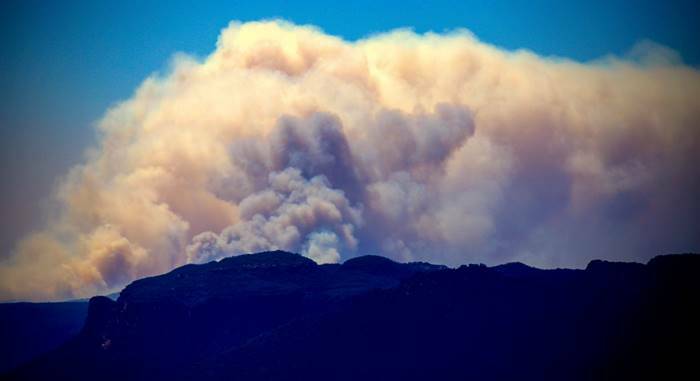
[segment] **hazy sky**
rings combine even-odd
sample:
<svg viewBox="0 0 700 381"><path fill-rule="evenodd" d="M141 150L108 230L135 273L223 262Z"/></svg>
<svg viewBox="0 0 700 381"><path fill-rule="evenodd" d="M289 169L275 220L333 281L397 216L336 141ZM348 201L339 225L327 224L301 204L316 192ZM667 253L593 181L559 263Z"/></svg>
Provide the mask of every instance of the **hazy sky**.
<svg viewBox="0 0 700 381"><path fill-rule="evenodd" d="M596 1L570 2L548 1L496 1L492 2L402 1L398 2L358 1L343 4L249 1L195 2L171 1L164 7L161 2L143 1L96 2L88 1L49 2L37 1L4 1L0 6L0 41L4 49L0 59L0 179L0 244L1 256L6 256L18 239L31 228L40 226L45 201L58 177L65 175L71 166L82 161L85 149L95 142L94 123L101 118L109 107L132 96L139 84L153 72L164 70L175 53L182 52L201 59L214 51L219 33L232 20L244 21L283 18L297 24L313 24L329 34L351 41L397 28L407 27L418 33L433 31L441 33L459 28L470 30L480 41L506 50L527 49L542 57L558 56L585 63L610 55L625 57L639 41L649 40L674 50L686 65L696 68L700 61L700 49L697 43L697 7L693 1L661 2Z"/></svg>

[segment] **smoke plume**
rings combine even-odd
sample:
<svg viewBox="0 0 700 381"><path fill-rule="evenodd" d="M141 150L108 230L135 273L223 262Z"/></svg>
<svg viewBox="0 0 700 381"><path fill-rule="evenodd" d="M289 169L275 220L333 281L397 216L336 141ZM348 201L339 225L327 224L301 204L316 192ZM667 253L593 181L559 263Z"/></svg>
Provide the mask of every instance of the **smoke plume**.
<svg viewBox="0 0 700 381"><path fill-rule="evenodd" d="M401 261L422 260L453 265L471 262L498 263L516 260L539 266L584 266L589 259L643 260L666 251L700 250L700 172L700 71L682 64L674 52L648 42L636 46L628 57L608 57L589 64L539 56L526 51L508 52L480 42L466 31L418 35L404 29L350 43L312 28L278 22L231 23L221 34L214 52L204 60L178 55L167 74L148 77L131 98L109 110L99 124L99 144L88 152L84 163L71 169L54 193L54 208L42 229L20 240L13 254L0 265L0 299L55 299L85 296L118 289L134 279L160 273L189 262L203 262L237 254L272 249L294 250L322 263L337 262L359 254L381 254Z"/></svg>

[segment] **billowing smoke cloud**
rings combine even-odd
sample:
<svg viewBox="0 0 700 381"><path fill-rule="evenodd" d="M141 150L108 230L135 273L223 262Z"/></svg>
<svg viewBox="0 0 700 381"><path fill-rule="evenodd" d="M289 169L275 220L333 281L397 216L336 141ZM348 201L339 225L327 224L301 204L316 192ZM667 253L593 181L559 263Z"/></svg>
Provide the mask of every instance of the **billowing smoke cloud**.
<svg viewBox="0 0 700 381"><path fill-rule="evenodd" d="M89 152L85 163L70 170L55 194L55 209L43 229L20 240L13 255L0 265L0 299L44 299L77 297L119 288L135 278L163 272L183 263L208 261L235 254L278 248L300 252L320 262L334 262L359 254L376 253L402 260L424 260L445 263L524 261L538 266L582 266L591 258L642 260L666 251L699 250L700 72L682 64L670 50L646 42L633 50L630 58L608 58L588 64L539 57L526 51L506 52L482 43L464 31L442 35L398 31L350 43L313 29L279 22L232 24L222 32L215 51L203 61L178 55L169 74L146 79L133 97L109 111L101 122L99 145Z"/></svg>

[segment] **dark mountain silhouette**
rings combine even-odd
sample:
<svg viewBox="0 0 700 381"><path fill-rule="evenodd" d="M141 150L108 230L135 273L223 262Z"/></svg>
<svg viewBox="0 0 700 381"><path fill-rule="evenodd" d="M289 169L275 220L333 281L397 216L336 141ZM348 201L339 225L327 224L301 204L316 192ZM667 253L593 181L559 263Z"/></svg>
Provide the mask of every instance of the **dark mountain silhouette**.
<svg viewBox="0 0 700 381"><path fill-rule="evenodd" d="M594 261L584 270L542 270L515 263L492 267L473 265L453 269L421 263L400 264L378 256L359 257L339 265L319 265L299 255L279 251L234 257L202 265L187 265L160 276L138 280L124 289L116 302L104 297L91 298L87 321L80 334L59 348L6 375L10 379L120 380L124 379L235 380L385 380L464 379L487 380L601 380L673 378L691 369L694 352L690 349L698 343L698 300L700 255L673 255L657 257L647 264Z"/></svg>
<svg viewBox="0 0 700 381"><path fill-rule="evenodd" d="M26 362L39 355L54 349L79 333L85 322L88 306L87 300L79 301L48 303L0 303L0 374L8 371Z"/></svg>

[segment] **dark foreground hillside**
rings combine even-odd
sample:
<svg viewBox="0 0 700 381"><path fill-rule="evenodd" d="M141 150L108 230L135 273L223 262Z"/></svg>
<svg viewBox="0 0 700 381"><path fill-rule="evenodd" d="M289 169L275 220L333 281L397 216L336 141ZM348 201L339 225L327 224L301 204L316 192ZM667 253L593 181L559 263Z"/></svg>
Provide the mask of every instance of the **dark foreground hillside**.
<svg viewBox="0 0 700 381"><path fill-rule="evenodd" d="M420 263L399 264L380 257L361 257L339 265L318 265L296 254L273 252L229 258L212 264L184 266L165 275L136 281L125 289L116 302L101 296L91 299L87 322L76 339L5 376L11 379L120 380L130 379L225 380L392 380L510 380L693 379L698 338L700 255L659 256L645 265L594 261L584 270L540 270L517 264L490 267L469 265L454 269Z"/></svg>
<svg viewBox="0 0 700 381"><path fill-rule="evenodd" d="M54 349L79 333L84 324L87 313L88 301L72 301L68 302L42 303L0 303L0 375L26 362L39 355Z"/></svg>

